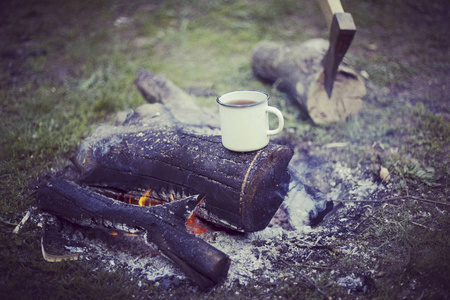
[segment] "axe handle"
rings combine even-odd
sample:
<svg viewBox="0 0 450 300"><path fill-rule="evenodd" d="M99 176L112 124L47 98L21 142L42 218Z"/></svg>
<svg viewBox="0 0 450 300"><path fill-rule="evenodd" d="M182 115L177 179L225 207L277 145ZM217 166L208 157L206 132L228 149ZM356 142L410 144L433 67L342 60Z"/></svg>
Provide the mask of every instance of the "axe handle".
<svg viewBox="0 0 450 300"><path fill-rule="evenodd" d="M345 13L339 0L318 0L324 14L329 27L329 39L330 45L324 59L324 73L325 77L324 82L324 86L329 98L331 97L334 83L339 65L341 62L352 42L356 29L351 14Z"/></svg>
<svg viewBox="0 0 450 300"><path fill-rule="evenodd" d="M331 28L331 26L334 14L344 12L343 8L341 4L340 0L317 0L325 17L327 23L329 28Z"/></svg>

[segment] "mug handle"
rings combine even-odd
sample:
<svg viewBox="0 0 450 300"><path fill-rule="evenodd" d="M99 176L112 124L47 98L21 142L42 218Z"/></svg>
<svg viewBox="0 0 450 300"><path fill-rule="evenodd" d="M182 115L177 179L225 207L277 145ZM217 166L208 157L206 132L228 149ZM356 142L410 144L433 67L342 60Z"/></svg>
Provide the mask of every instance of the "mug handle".
<svg viewBox="0 0 450 300"><path fill-rule="evenodd" d="M268 112L272 113L276 115L278 119L278 126L276 129L272 130L268 130L267 134L268 136L278 134L283 129L284 125L284 119L281 112L276 108L275 107L267 106L266 108L266 112Z"/></svg>

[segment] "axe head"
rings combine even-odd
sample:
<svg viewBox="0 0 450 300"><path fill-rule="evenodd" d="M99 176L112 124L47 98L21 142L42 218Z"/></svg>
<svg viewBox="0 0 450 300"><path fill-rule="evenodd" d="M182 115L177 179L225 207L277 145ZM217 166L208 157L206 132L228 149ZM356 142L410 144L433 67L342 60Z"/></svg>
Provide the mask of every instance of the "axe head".
<svg viewBox="0 0 450 300"><path fill-rule="evenodd" d="M324 67L325 81L325 88L329 97L331 97L333 87L339 65L344 57L352 42L354 36L356 32L356 28L352 16L348 13L341 12L334 14L330 29L329 43L330 42L328 51L325 56L323 63Z"/></svg>

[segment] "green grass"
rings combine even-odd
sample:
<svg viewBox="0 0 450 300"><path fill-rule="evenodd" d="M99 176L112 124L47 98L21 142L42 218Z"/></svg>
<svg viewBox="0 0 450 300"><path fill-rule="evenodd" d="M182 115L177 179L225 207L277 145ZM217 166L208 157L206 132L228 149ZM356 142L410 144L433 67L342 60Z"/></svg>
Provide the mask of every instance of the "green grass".
<svg viewBox="0 0 450 300"><path fill-rule="evenodd" d="M415 290L421 292L427 290L427 296L431 299L438 299L444 295L435 290L429 290L429 286L448 287L449 283L448 274L450 258L449 241L446 237L449 233L449 223L448 216L442 213L436 214L432 220L427 216L427 210L416 203L405 203L385 206L386 209L376 209L369 220L362 228L360 233L363 240L372 245L379 256L384 258L377 263L376 268L380 275L381 284L378 285L386 299L402 296L407 296L409 291ZM396 284L392 285L391 279L396 277ZM420 281L414 281L415 277L424 278ZM410 285L409 287L401 287L402 283Z"/></svg>
<svg viewBox="0 0 450 300"><path fill-rule="evenodd" d="M165 75L183 89L194 87L213 88L217 94L239 89L259 89L271 93L271 104L282 109L290 133L297 139L318 147L335 142L349 142L352 146L341 151L338 157L351 166L371 170L374 165L383 165L391 171L390 191L398 196L413 195L442 202L449 201L449 146L448 95L425 84L430 78L444 84L448 74L447 45L445 19L444 1L437 1L427 6L411 1L343 1L344 8L352 13L358 26L358 34L346 59L357 71L365 70L369 75L367 95L361 113L344 124L333 126L316 126L290 103L285 94L254 78L250 65L252 47L260 40L268 39L280 42L301 42L310 38L327 37L326 26L315 3L288 0L251 2L247 1L158 1L151 3L136 1L77 1L61 2L51 1L16 1L1 4L0 63L0 222L0 258L1 264L0 293L15 298L29 298L39 290L42 298L59 295L63 298L128 298L132 294L143 297L147 294L157 296L160 290L146 284L139 286L119 269L112 273L92 273L92 265L79 262L47 264L40 257L39 232L30 228L16 237L9 232L34 202L29 189L44 174L54 172L66 166L82 140L101 122L108 122L115 112L138 106L144 101L134 86L137 70L142 67ZM380 209L364 224L361 242L378 247L382 259L380 268L389 274L377 280L377 296L385 299L413 292L401 286L392 287L390 280L397 278L407 286L416 277L431 278L416 285L425 288L448 284L444 276L433 283L432 279L448 273L448 248L448 215L445 207L411 201ZM289 299L300 297L322 298L315 289L294 275L294 270L288 282L280 284L272 295ZM214 294L228 298L249 298L266 295L259 288L268 283L259 282L250 288L220 289ZM333 277L323 274L315 279L317 285L324 286L330 294L341 295L328 285ZM410 18L423 17L422 26L410 26L411 22L398 22L400 11ZM213 96L199 99L201 105L215 105ZM369 43L378 44L378 51L366 50ZM113 25L119 17L128 17L121 25ZM341 262L348 267L362 262ZM173 295L184 296L183 291L172 291ZM408 259L406 264L400 261L406 252Z"/></svg>

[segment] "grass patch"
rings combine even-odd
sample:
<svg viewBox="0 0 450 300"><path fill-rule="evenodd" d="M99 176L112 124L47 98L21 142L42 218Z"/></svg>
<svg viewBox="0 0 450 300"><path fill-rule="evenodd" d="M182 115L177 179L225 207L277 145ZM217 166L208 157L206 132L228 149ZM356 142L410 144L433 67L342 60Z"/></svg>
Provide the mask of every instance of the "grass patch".
<svg viewBox="0 0 450 300"><path fill-rule="evenodd" d="M368 219L362 230L362 235L372 250L384 258L377 263L375 273L380 275L377 287L386 298L396 298L405 296L413 292L425 294L432 299L437 299L441 297L447 297L443 293L449 285L449 241L446 237L448 233L449 223L447 216L442 211L425 208L419 203L405 203L385 205L375 211ZM390 282L392 278L396 278L395 285ZM425 279L417 282L417 278Z"/></svg>

